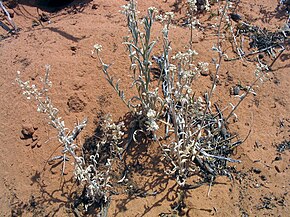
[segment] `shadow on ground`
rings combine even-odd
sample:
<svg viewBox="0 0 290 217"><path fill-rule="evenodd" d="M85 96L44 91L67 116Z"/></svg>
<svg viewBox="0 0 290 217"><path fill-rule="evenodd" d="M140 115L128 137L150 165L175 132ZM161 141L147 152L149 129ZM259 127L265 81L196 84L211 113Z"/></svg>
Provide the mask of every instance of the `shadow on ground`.
<svg viewBox="0 0 290 217"><path fill-rule="evenodd" d="M12 9L18 7L22 7L20 6L25 5L39 8L40 9L47 12L56 12L67 7L83 7L88 4L92 0L8 0L3 2L7 5L7 7Z"/></svg>

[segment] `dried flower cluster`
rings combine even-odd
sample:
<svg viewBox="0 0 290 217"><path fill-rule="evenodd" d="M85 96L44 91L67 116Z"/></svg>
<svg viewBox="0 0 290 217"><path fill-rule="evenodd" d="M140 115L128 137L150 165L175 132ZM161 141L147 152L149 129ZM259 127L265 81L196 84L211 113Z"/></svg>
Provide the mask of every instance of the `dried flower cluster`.
<svg viewBox="0 0 290 217"><path fill-rule="evenodd" d="M210 9L210 5L208 0L198 1L200 0L187 0L187 3L189 7L190 11L196 12L202 10L204 10L209 11Z"/></svg>

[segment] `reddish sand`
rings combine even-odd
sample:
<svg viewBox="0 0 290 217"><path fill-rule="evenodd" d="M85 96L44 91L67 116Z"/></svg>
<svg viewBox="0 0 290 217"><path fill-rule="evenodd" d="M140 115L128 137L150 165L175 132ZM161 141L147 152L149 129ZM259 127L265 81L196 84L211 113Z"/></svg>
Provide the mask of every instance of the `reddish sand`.
<svg viewBox="0 0 290 217"><path fill-rule="evenodd" d="M20 71L23 79L38 80L44 73L46 64L51 65L50 78L53 84L50 94L53 101L59 109L67 127L72 129L76 121L88 117L88 125L79 137L79 145L83 143L86 137L92 136L95 126L101 114L111 113L114 121L124 117L128 110L107 82L96 58L91 57L91 51L95 42L102 45L104 62L113 63L110 73L121 80L121 85L130 97L133 93L128 67L129 59L121 39L128 34L125 17L119 13L120 7L128 2L124 0L86 0L75 6L71 6L56 12L48 12L33 6L33 1L18 1L31 3L15 5L10 11L14 13L13 20L21 30L16 34L0 41L0 92L1 96L0 113L0 133L1 137L0 152L0 216L74 216L73 207L75 186L71 171L68 165L65 177L61 177L61 164L55 167L47 164L47 160L59 153L60 149L55 130L48 125L44 115L37 113L35 104L26 100L15 81L16 72ZM209 186L205 184L199 188L187 191L185 198L185 207L180 215L189 216L289 216L290 152L286 150L280 154L276 151L276 145L289 140L290 118L290 87L289 64L290 52L288 47L274 65L267 81L258 84L256 88L257 96L250 95L237 110L239 121L230 125L231 130L238 133L240 138L244 139L252 128L249 138L237 149L234 157L242 161L237 167L238 173L233 181L223 177L217 179L208 196ZM128 195L123 192L112 197L109 216L174 216L173 206L178 202L178 187L173 179L164 174L158 146L154 144L135 151L129 160L133 164L137 159L143 169L132 170L130 185L149 195ZM254 78L255 63L238 61L222 62L219 83L213 99L225 107L230 102L236 103L237 99L230 95L230 88L239 82L246 85L251 83ZM242 0L237 10L247 22L274 30L282 26L287 18L276 11L277 1L269 0ZM194 48L199 54L197 60L210 62L214 54L211 49L216 40L211 29L204 31L194 30ZM174 11L179 18L185 16L185 11L181 4L174 6L174 0L163 1L139 0L138 6L142 16L147 7L153 6L164 11ZM190 33L189 29L176 25L171 28L170 38L173 51L185 50L189 40ZM195 84L197 92L202 93L210 88L210 76L200 76ZM20 139L23 126L33 128L36 142L31 139ZM48 14L50 21L38 26L31 26L41 13ZM216 18L206 21L210 14L206 13L200 17L202 25L217 23ZM157 23L153 31L154 38L161 30L162 26ZM0 21L7 23L1 12ZM5 35L6 31L1 27L0 34ZM150 195L153 191L157 191L158 195ZM154 54L158 54L158 48Z"/></svg>

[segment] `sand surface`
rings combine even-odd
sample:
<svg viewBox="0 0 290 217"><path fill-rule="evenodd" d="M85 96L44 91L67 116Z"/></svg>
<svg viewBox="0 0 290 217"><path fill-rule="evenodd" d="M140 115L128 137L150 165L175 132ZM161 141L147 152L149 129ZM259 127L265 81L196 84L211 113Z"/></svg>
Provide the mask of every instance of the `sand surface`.
<svg viewBox="0 0 290 217"><path fill-rule="evenodd" d="M68 128L72 129L76 122L88 116L88 124L79 137L78 144L82 145L86 138L92 137L97 123L102 115L110 113L114 121L125 119L128 110L105 79L97 59L90 54L95 43L103 45L102 56L107 63L113 63L110 74L121 79L120 84L129 97L135 93L130 87L129 60L122 38L128 34L125 17L119 12L121 6L129 2L122 0L78 1L55 12L43 7L37 8L34 1L21 1L14 5L12 0L4 2L20 30L17 34L0 40L0 137L0 216L76 216L73 206L75 200L77 187L72 174L72 168L69 161L65 176L61 176L61 165L49 165L46 161L61 153L55 130L47 125L47 120L44 115L37 112L35 102L26 100L15 81L17 71L21 72L22 79L37 83L44 74L46 63L51 66L50 78L53 84L49 94L57 107ZM273 66L267 80L255 87L256 96L250 95L241 105L237 111L238 121L230 124L231 131L236 132L242 140L250 133L245 142L237 148L233 157L243 162L236 165L237 172L232 181L225 177L217 178L208 196L209 184L204 184L198 188L186 191L184 202L186 206L177 214L186 216L289 216L290 155L289 150L279 153L276 147L284 141L289 141L290 119L290 84L289 65L290 54L289 45ZM179 199L178 187L174 179L164 173L159 146L155 144L148 144L140 148L132 147L126 159L129 165L140 165L130 171L130 185L143 194L130 194L120 190L119 195L113 195L108 216L175 216L174 208ZM219 81L213 100L224 107L239 100L230 94L232 87L239 83L249 85L254 79L255 62L237 60L229 62L222 62ZM269 0L240 0L237 11L245 22L272 30L276 30L286 22L285 11L277 11L277 1ZM170 36L172 52L184 51L188 45L190 34L189 29L181 26L181 18L185 16L185 9L182 1L138 0L138 7L142 16L148 7L153 6L162 11L173 11L176 15L176 24L172 26ZM198 29L194 30L193 48L198 52L197 61L210 62L215 54L211 49L216 40L213 28L205 28L204 32ZM199 76L196 83L196 93L201 94L210 89L211 76ZM207 27L217 23L217 17L210 18L210 11L200 16L201 26ZM33 128L36 141L21 138L23 126ZM160 33L163 26L157 22L152 34L161 43ZM48 16L49 21L33 27L42 13ZM160 43L152 54L160 55ZM0 21L9 25L1 11ZM7 31L1 27L0 34L5 37ZM229 43L227 53L233 56Z"/></svg>

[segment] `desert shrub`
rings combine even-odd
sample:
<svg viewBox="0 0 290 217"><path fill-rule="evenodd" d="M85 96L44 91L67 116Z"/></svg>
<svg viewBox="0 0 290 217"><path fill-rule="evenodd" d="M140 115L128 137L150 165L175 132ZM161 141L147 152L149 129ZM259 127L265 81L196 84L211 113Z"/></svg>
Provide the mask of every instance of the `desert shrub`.
<svg viewBox="0 0 290 217"><path fill-rule="evenodd" d="M165 157L168 165L167 172L175 177L179 185L184 186L188 177L200 170L205 174L210 174L212 179L218 175L228 175L226 162L240 162L229 157L235 147L242 142L238 141L232 141L235 137L228 132L225 118L216 103L215 105L216 111L213 112L211 100L214 91L216 87L216 82L223 54L221 50L220 39L214 50L218 53L219 60L216 64L216 73L211 90L203 96L195 96L193 89L193 85L196 75L204 72L208 70L208 63L202 62L195 63L194 57L198 53L190 48L184 52L179 51L172 57L169 36L169 32L173 17L173 13L166 13L158 16L156 8L149 8L145 17L139 21L137 14L136 3L130 0L130 3L124 7L123 13L127 19L127 24L130 34L124 43L127 47L131 64L129 68L133 78L132 84L136 87L137 94L127 101L123 91L119 89L119 81L114 83L113 77L109 74L109 65L103 62L101 55L101 45L95 45L95 52L98 57L105 75L109 83L116 91L123 101L138 119L138 128L135 129L134 134L141 132L147 132L146 135L152 134L153 140L158 142ZM163 40L163 51L161 56L154 56L154 46L157 42L151 39L151 32L152 26L156 19L163 24L162 36ZM152 81L152 60L156 61L159 67L160 73L158 83ZM226 3L221 17L220 26L225 18L226 10L228 10L228 4ZM189 1L189 11L197 10L194 2ZM165 135L161 135L160 129L160 125L164 125L165 131ZM234 108L229 116L234 115ZM133 106L132 101L136 102Z"/></svg>
<svg viewBox="0 0 290 217"><path fill-rule="evenodd" d="M130 35L126 37L124 43L127 48L130 61L129 72L132 76L132 84L136 91L132 98L126 99L124 91L119 88L119 80L115 81L109 71L111 66L104 62L101 55L102 45L95 44L93 53L98 57L104 74L107 80L127 107L133 117L133 121L126 127L123 122L115 124L108 115L100 122L98 135L84 147L78 147L75 140L87 123L86 119L76 125L72 132L67 129L52 101L48 95L48 91L51 84L49 80L49 66L46 67L45 77L41 80L43 85L42 89L38 89L36 85L32 85L27 81L22 81L19 72L16 81L23 90L23 94L29 99L34 99L37 104L37 110L47 115L50 125L55 128L58 133L58 138L63 147L62 154L50 160L63 160L63 172L69 156L74 160L74 172L75 178L82 187L82 197L86 198L86 209L96 204L100 207L101 215L106 215L110 201L112 185L111 180L113 163L117 160L122 160L122 155L126 154L127 146L133 141L138 142L135 138L140 132L149 141L158 143L160 148L158 151L163 154L166 173L174 177L180 187L188 187L188 178L197 173L202 175L206 181L212 182L219 175L231 176L227 162L238 163L238 160L230 158L233 150L243 142L235 138L238 136L230 133L228 120L235 115L235 111L241 103L253 90L254 85L264 76L263 72L268 68L260 62L256 70L257 78L253 83L245 88L245 92L240 96L237 104L232 106L228 115L223 114L224 110L219 108L218 104L211 101L216 87L222 60L225 56L222 47L221 33L222 25L227 25L229 18L228 13L230 2L226 1L221 9L221 13L217 33L217 43L212 47L218 57L214 60L215 70L211 88L204 95L196 96L194 86L197 75L208 71L208 63L195 61L195 56L199 54L192 48L192 36L187 50L173 53L170 43L169 34L174 14L170 12L160 15L156 9L152 7L147 10L147 14L139 21L135 0L131 0L123 9ZM161 55L154 55L157 41L152 39L152 27L156 20L162 23L163 27L161 37L163 42ZM190 19L190 31L192 32L194 20L193 15L196 8L197 1L188 1L188 8ZM153 81L153 76L152 68L154 60L160 69L157 81ZM130 128L128 138L133 138L125 146L122 142L125 128Z"/></svg>

